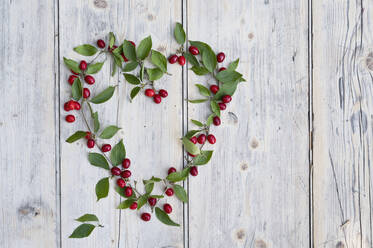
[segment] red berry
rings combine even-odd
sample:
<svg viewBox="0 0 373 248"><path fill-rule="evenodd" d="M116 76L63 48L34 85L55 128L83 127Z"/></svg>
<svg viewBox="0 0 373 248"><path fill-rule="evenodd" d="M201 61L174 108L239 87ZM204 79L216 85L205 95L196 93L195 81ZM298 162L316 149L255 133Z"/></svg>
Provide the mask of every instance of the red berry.
<svg viewBox="0 0 373 248"><path fill-rule="evenodd" d="M126 187L124 193L126 197L128 197L132 196L133 192L132 188L130 187Z"/></svg>
<svg viewBox="0 0 373 248"><path fill-rule="evenodd" d="M200 144L204 144L206 140L206 135L204 134L200 134L197 139L198 143Z"/></svg>
<svg viewBox="0 0 373 248"><path fill-rule="evenodd" d="M105 48L106 44L105 43L102 39L98 39L100 40L97 40L97 46L100 48Z"/></svg>
<svg viewBox="0 0 373 248"><path fill-rule="evenodd" d="M117 179L117 184L120 188L124 188L126 184L126 183L122 178L118 178L120 179Z"/></svg>
<svg viewBox="0 0 373 248"><path fill-rule="evenodd" d="M74 82L77 77L76 75L70 75L68 79L68 83L71 85L73 85Z"/></svg>
<svg viewBox="0 0 373 248"><path fill-rule="evenodd" d="M95 143L96 142L92 139L88 139L87 143L87 147L91 149L92 148L94 147Z"/></svg>
<svg viewBox="0 0 373 248"><path fill-rule="evenodd" d="M166 195L168 196L172 196L174 194L174 190L172 188L168 188L165 192Z"/></svg>
<svg viewBox="0 0 373 248"><path fill-rule="evenodd" d="M151 206L155 206L157 202L157 199L152 197L149 197L148 200L149 205Z"/></svg>
<svg viewBox="0 0 373 248"><path fill-rule="evenodd" d="M104 152L109 152L111 149L111 145L109 144L104 144L101 149L103 153Z"/></svg>
<svg viewBox="0 0 373 248"><path fill-rule="evenodd" d="M117 176L119 176L121 173L121 171L119 167L112 167L111 170L112 175Z"/></svg>
<svg viewBox="0 0 373 248"><path fill-rule="evenodd" d="M132 41L128 40L132 45L136 47L136 44Z"/></svg>
<svg viewBox="0 0 373 248"><path fill-rule="evenodd" d="M74 109L70 106L69 102L66 102L64 105L64 110L67 111L73 110Z"/></svg>
<svg viewBox="0 0 373 248"><path fill-rule="evenodd" d="M90 90L87 88L83 88L83 98L89 98L90 96Z"/></svg>
<svg viewBox="0 0 373 248"><path fill-rule="evenodd" d="M222 98L223 103L229 103L232 99L230 95L224 95Z"/></svg>
<svg viewBox="0 0 373 248"><path fill-rule="evenodd" d="M219 126L221 123L221 121L219 117L217 116L216 115L213 119L213 123L215 126Z"/></svg>
<svg viewBox="0 0 373 248"><path fill-rule="evenodd" d="M91 138L91 132L87 131L86 134L85 139L87 139L87 140Z"/></svg>
<svg viewBox="0 0 373 248"><path fill-rule="evenodd" d="M141 218L142 220L148 222L146 221L150 221L151 217L152 216L148 213L143 213L142 215L141 213Z"/></svg>
<svg viewBox="0 0 373 248"><path fill-rule="evenodd" d="M181 66L185 65L186 60L184 56L182 55L178 57L178 62Z"/></svg>
<svg viewBox="0 0 373 248"><path fill-rule="evenodd" d="M145 91L145 95L148 97L152 97L156 94L155 93L153 89L146 89Z"/></svg>
<svg viewBox="0 0 373 248"><path fill-rule="evenodd" d="M167 203L163 205L163 208L166 213L169 214L172 212L172 206L169 204Z"/></svg>
<svg viewBox="0 0 373 248"><path fill-rule="evenodd" d="M226 104L224 103L218 103L220 110L225 110L226 108Z"/></svg>
<svg viewBox="0 0 373 248"><path fill-rule="evenodd" d="M219 52L221 53L218 53L216 57L217 57L217 62L219 63L223 62L225 58L225 54L223 52Z"/></svg>
<svg viewBox="0 0 373 248"><path fill-rule="evenodd" d="M155 96L154 94L153 101L157 104L161 103L162 100L160 95L158 94L156 94Z"/></svg>
<svg viewBox="0 0 373 248"><path fill-rule="evenodd" d="M90 75L86 75L84 79L87 83L91 85L95 83L95 81L94 77Z"/></svg>
<svg viewBox="0 0 373 248"><path fill-rule="evenodd" d="M170 64L173 64L177 62L178 60L178 56L176 55L171 55L168 60Z"/></svg>
<svg viewBox="0 0 373 248"><path fill-rule="evenodd" d="M211 85L210 87L210 91L214 94L216 94L219 90L219 86L217 85Z"/></svg>
<svg viewBox="0 0 373 248"><path fill-rule="evenodd" d="M224 67L222 67L217 71L220 71L218 72L223 71L227 69Z"/></svg>
<svg viewBox="0 0 373 248"><path fill-rule="evenodd" d="M199 53L199 52L198 48L194 46L190 46L189 48L189 52L194 55L198 55Z"/></svg>
<svg viewBox="0 0 373 248"><path fill-rule="evenodd" d="M160 90L159 91L159 95L164 98L166 98L168 96L168 92L166 90L162 89Z"/></svg>
<svg viewBox="0 0 373 248"><path fill-rule="evenodd" d="M216 143L216 139L214 135L211 134L207 136L207 139L210 144L215 144Z"/></svg>
<svg viewBox="0 0 373 248"><path fill-rule="evenodd" d="M80 74L72 70L69 70L75 75L79 75Z"/></svg>
<svg viewBox="0 0 373 248"><path fill-rule="evenodd" d="M193 136L194 137L190 138L190 141L194 144L198 143L197 142L197 137Z"/></svg>
<svg viewBox="0 0 373 248"><path fill-rule="evenodd" d="M168 171L168 175L172 173L176 172L176 168L172 167L170 167Z"/></svg>
<svg viewBox="0 0 373 248"><path fill-rule="evenodd" d="M129 168L131 163L130 159L127 158L123 160L122 163L123 168L127 169L128 168Z"/></svg>
<svg viewBox="0 0 373 248"><path fill-rule="evenodd" d="M79 102L75 101L73 102L74 104L74 109L76 110L80 110L81 108L81 106Z"/></svg>
<svg viewBox="0 0 373 248"><path fill-rule="evenodd" d="M196 166L192 166L194 167L191 167L190 172L191 175L193 176L197 176L198 174L198 168Z"/></svg>
<svg viewBox="0 0 373 248"><path fill-rule="evenodd" d="M138 204L136 203L138 202L133 202L130 206L129 208L132 210L133 210L137 209Z"/></svg>
<svg viewBox="0 0 373 248"><path fill-rule="evenodd" d="M121 177L125 178L129 178L131 175L131 171L129 170L125 170L121 173Z"/></svg>
<svg viewBox="0 0 373 248"><path fill-rule="evenodd" d="M82 60L79 65L79 68L84 71L87 69L87 62L83 60Z"/></svg>
<svg viewBox="0 0 373 248"><path fill-rule="evenodd" d="M192 157L196 157L196 155L194 155L188 152L188 155Z"/></svg>
<svg viewBox="0 0 373 248"><path fill-rule="evenodd" d="M75 108L75 101L71 100L67 102L67 106L70 110L74 110Z"/></svg>
<svg viewBox="0 0 373 248"><path fill-rule="evenodd" d="M67 115L66 117L66 121L70 123L74 122L75 120L75 116L73 115Z"/></svg>

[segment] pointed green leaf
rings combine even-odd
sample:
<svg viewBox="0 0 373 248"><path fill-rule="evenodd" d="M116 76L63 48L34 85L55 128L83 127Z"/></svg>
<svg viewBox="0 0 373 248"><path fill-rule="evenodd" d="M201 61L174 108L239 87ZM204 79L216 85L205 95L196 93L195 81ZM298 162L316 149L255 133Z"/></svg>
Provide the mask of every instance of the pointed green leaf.
<svg viewBox="0 0 373 248"><path fill-rule="evenodd" d="M76 221L83 222L83 223L86 222L94 221L98 222L99 220L96 215L92 214L86 214L82 216L77 219L76 220Z"/></svg>
<svg viewBox="0 0 373 248"><path fill-rule="evenodd" d="M200 127L203 127L204 126L203 123L199 122L201 121L193 120L192 118L191 122L196 125Z"/></svg>
<svg viewBox="0 0 373 248"><path fill-rule="evenodd" d="M132 89L130 95L132 101L137 95L140 91L141 89L141 87L136 87Z"/></svg>
<svg viewBox="0 0 373 248"><path fill-rule="evenodd" d="M196 165L204 165L208 163L212 156L213 152L214 151L208 150L210 151L201 151L201 154L197 156L193 159L193 164Z"/></svg>
<svg viewBox="0 0 373 248"><path fill-rule="evenodd" d="M188 202L188 198L187 194L185 190L182 186L176 184L174 185L173 186L173 187L175 194L180 201L181 199L181 201L186 203Z"/></svg>
<svg viewBox="0 0 373 248"><path fill-rule="evenodd" d="M120 128L116 126L113 125L106 127L102 132L99 137L103 139L109 139L113 137L121 128Z"/></svg>
<svg viewBox="0 0 373 248"><path fill-rule="evenodd" d="M204 86L200 84L195 84L199 90L200 94L204 95L202 96L207 96L207 97L211 95L210 91L209 90L209 89Z"/></svg>
<svg viewBox="0 0 373 248"><path fill-rule="evenodd" d="M115 33L111 32L109 34L109 48L112 48L115 43L115 41L116 39L114 34Z"/></svg>
<svg viewBox="0 0 373 248"><path fill-rule="evenodd" d="M99 62L94 64L89 64L87 68L86 74L94 74L100 71L102 67L105 64L103 63Z"/></svg>
<svg viewBox="0 0 373 248"><path fill-rule="evenodd" d="M127 82L131 84L136 85L140 84L140 80L135 76L131 74L125 73L123 73L124 76Z"/></svg>
<svg viewBox="0 0 373 248"><path fill-rule="evenodd" d="M145 184L145 191L148 195L149 194L153 191L154 187L154 182L149 183Z"/></svg>
<svg viewBox="0 0 373 248"><path fill-rule="evenodd" d="M238 66L239 60L239 59L236 60L230 63L228 67L227 68L228 71L235 71Z"/></svg>
<svg viewBox="0 0 373 248"><path fill-rule="evenodd" d="M89 224L82 224L78 226L69 237L70 238L84 238L89 236L94 229L95 227L95 225Z"/></svg>
<svg viewBox="0 0 373 248"><path fill-rule="evenodd" d="M125 148L123 142L123 140L120 140L113 148L110 154L110 159L113 165L115 166L121 164L124 159L125 159L126 153Z"/></svg>
<svg viewBox="0 0 373 248"><path fill-rule="evenodd" d="M193 104L198 103L202 103L208 101L208 99L197 99L195 100L187 100L191 103L195 103Z"/></svg>
<svg viewBox="0 0 373 248"><path fill-rule="evenodd" d="M185 43L186 37L186 35L184 30L182 24L177 22L175 26L174 32L174 36L177 42L177 43L181 44L181 45Z"/></svg>
<svg viewBox="0 0 373 248"><path fill-rule="evenodd" d="M123 69L123 72L129 72L134 70L138 66L138 62L134 61L126 63Z"/></svg>
<svg viewBox="0 0 373 248"><path fill-rule="evenodd" d="M200 154L200 149L187 138L185 137L184 136L182 140L184 145L184 146L187 152L188 152L193 155L197 155Z"/></svg>
<svg viewBox="0 0 373 248"><path fill-rule="evenodd" d="M95 192L96 190L97 201L108 196L109 188L109 178L108 177L101 179L96 185Z"/></svg>
<svg viewBox="0 0 373 248"><path fill-rule="evenodd" d="M88 159L91 164L91 165L102 168L108 170L110 169L109 165L105 157L102 155L98 153L89 153L88 155Z"/></svg>
<svg viewBox="0 0 373 248"><path fill-rule="evenodd" d="M197 47L201 54L202 52L203 54L204 50L209 46L207 44L199 41L189 41L191 45Z"/></svg>
<svg viewBox="0 0 373 248"><path fill-rule="evenodd" d="M171 182L176 182L185 180L188 176L189 175L190 167L187 167L185 168L181 171L172 173L167 176L166 179L170 181Z"/></svg>
<svg viewBox="0 0 373 248"><path fill-rule="evenodd" d="M82 55L87 56L91 56L97 53L97 48L89 44L85 44L78 46L73 49L76 52Z"/></svg>
<svg viewBox="0 0 373 248"><path fill-rule="evenodd" d="M67 67L71 70L77 73L81 73L81 71L79 67L79 65L76 61L69 59L68 59L64 57L63 60L64 58L64 62Z"/></svg>
<svg viewBox="0 0 373 248"><path fill-rule="evenodd" d="M66 142L71 143L72 143L80 139L85 137L87 133L88 132L82 131L78 131L76 132L68 138L67 137Z"/></svg>
<svg viewBox="0 0 373 248"><path fill-rule="evenodd" d="M184 56L191 65L195 67L200 67L200 65L198 61L195 56L188 52L186 52L185 51Z"/></svg>
<svg viewBox="0 0 373 248"><path fill-rule="evenodd" d="M113 96L115 89L115 87L114 86L110 86L96 96L89 101L95 104L99 104L107 101Z"/></svg>
<svg viewBox="0 0 373 248"><path fill-rule="evenodd" d="M235 82L242 77L242 74L239 73L235 71L223 70L225 71L221 71L216 74L216 79L221 82L226 83L231 83Z"/></svg>
<svg viewBox="0 0 373 248"><path fill-rule="evenodd" d="M81 82L78 76L74 81L73 85L72 86L72 98L77 101L79 101L81 99L82 95L82 87Z"/></svg>
<svg viewBox="0 0 373 248"><path fill-rule="evenodd" d="M193 66L191 69L195 74L200 76L208 74L210 72L203 66Z"/></svg>
<svg viewBox="0 0 373 248"><path fill-rule="evenodd" d="M126 39L123 43L123 52L126 58L132 61L136 61L137 57L136 59L136 51L135 47L132 43L127 40Z"/></svg>
<svg viewBox="0 0 373 248"><path fill-rule="evenodd" d="M133 203L137 200L133 198L128 198L130 199L126 199L126 200L121 202L117 208L120 209L125 209L129 208L132 204Z"/></svg>
<svg viewBox="0 0 373 248"><path fill-rule="evenodd" d="M141 81L143 81L144 73L144 68L145 70L144 63L142 63L141 66L139 74L140 80Z"/></svg>
<svg viewBox="0 0 373 248"><path fill-rule="evenodd" d="M150 195L150 197L160 199L164 198L164 196L162 195Z"/></svg>
<svg viewBox="0 0 373 248"><path fill-rule="evenodd" d="M166 213L158 207L156 207L155 210L156 217L163 223L167 225L174 226L180 226L180 225L171 220L167 213Z"/></svg>
<svg viewBox="0 0 373 248"><path fill-rule="evenodd" d="M210 115L207 120L206 125L209 126L211 125L213 121L213 117L216 115L214 113Z"/></svg>
<svg viewBox="0 0 373 248"><path fill-rule="evenodd" d="M92 114L92 116L94 124L94 131L95 133L98 132L99 128L100 130L100 125L98 117L98 112L96 112Z"/></svg>
<svg viewBox="0 0 373 248"><path fill-rule="evenodd" d="M137 200L138 205L137 209L141 209L141 207L145 205L148 199L148 195L146 194L142 195L138 200L138 202Z"/></svg>
<svg viewBox="0 0 373 248"><path fill-rule="evenodd" d="M216 69L217 63L216 55L215 54L211 48L211 47L207 45L205 49L203 50L202 55L202 61L204 65L208 71L212 72Z"/></svg>
<svg viewBox="0 0 373 248"><path fill-rule="evenodd" d="M151 36L148 36L140 42L139 46L137 48L137 57L142 60L144 60L148 55L151 49L152 45L152 41Z"/></svg>
<svg viewBox="0 0 373 248"><path fill-rule="evenodd" d="M218 92L216 94L213 99L216 100L221 100L221 99L224 95L228 95L233 96L235 92L240 81L238 79L237 81L229 83L223 83L220 88Z"/></svg>
<svg viewBox="0 0 373 248"><path fill-rule="evenodd" d="M192 138L192 137L200 132L200 130L192 130L188 131L186 135L184 136L189 139Z"/></svg>
<svg viewBox="0 0 373 248"><path fill-rule="evenodd" d="M146 71L148 75L148 77L150 81L154 81L159 79L163 76L163 72L158 68L146 68Z"/></svg>
<svg viewBox="0 0 373 248"><path fill-rule="evenodd" d="M215 100L212 100L210 103L211 109L214 114L215 112L215 115L220 117L220 108L218 104Z"/></svg>
<svg viewBox="0 0 373 248"><path fill-rule="evenodd" d="M164 72L168 71L167 70L167 60L165 56L161 53L157 51L153 50L152 49L151 58L151 62L160 69Z"/></svg>

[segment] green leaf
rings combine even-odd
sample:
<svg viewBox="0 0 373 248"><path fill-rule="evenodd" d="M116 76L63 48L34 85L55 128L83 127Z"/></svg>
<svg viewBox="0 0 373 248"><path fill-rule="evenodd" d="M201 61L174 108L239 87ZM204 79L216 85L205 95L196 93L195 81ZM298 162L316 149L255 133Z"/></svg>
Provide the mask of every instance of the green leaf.
<svg viewBox="0 0 373 248"><path fill-rule="evenodd" d="M97 48L89 44L85 44L78 46L73 49L76 52L82 55L87 56L91 56L97 53Z"/></svg>
<svg viewBox="0 0 373 248"><path fill-rule="evenodd" d="M115 166L121 164L124 159L125 159L126 153L125 148L123 142L123 140L120 140L113 148L110 154L110 159L113 165Z"/></svg>
<svg viewBox="0 0 373 248"><path fill-rule="evenodd" d="M109 164L104 156L98 153L89 153L88 155L88 159L91 164L91 165L102 168L108 170L110 170Z"/></svg>
<svg viewBox="0 0 373 248"><path fill-rule="evenodd" d="M174 226L180 226L180 225L171 220L167 213L166 213L158 207L156 207L155 210L156 217L163 223L167 225Z"/></svg>
<svg viewBox="0 0 373 248"><path fill-rule="evenodd" d="M239 59L236 60L230 63L228 67L227 68L228 71L235 71L238 66L239 60Z"/></svg>
<svg viewBox="0 0 373 248"><path fill-rule="evenodd" d="M213 152L214 151L209 150L207 151L201 151L201 154L197 156L193 159L193 164L196 165L204 165L208 163L212 156Z"/></svg>
<svg viewBox="0 0 373 248"><path fill-rule="evenodd" d="M224 83L231 83L235 82L242 77L242 74L239 73L235 71L224 70L216 74L216 79L221 82Z"/></svg>
<svg viewBox="0 0 373 248"><path fill-rule="evenodd" d="M207 96L207 97L211 95L210 91L209 90L209 89L204 86L200 84L196 84L196 85L199 90L200 94L204 95L202 96Z"/></svg>
<svg viewBox="0 0 373 248"><path fill-rule="evenodd" d="M204 51L208 46L207 44L199 41L189 41L191 45L197 47L200 52L203 53Z"/></svg>
<svg viewBox="0 0 373 248"><path fill-rule="evenodd" d="M189 139L193 137L195 135L201 131L202 130L192 130L188 131L186 135L184 136Z"/></svg>
<svg viewBox="0 0 373 248"><path fill-rule="evenodd" d="M134 70L138 66L138 62L134 61L126 63L123 69L124 72L129 72Z"/></svg>
<svg viewBox="0 0 373 248"><path fill-rule="evenodd" d="M208 101L208 99L197 99L195 100L187 100L191 103L195 103L193 104L198 103L202 103Z"/></svg>
<svg viewBox="0 0 373 248"><path fill-rule="evenodd" d="M98 112L96 112L92 114L92 116L94 124L94 131L95 133L99 131L98 130L100 129L100 124L98 118Z"/></svg>
<svg viewBox="0 0 373 248"><path fill-rule="evenodd" d="M99 104L107 101L113 96L115 89L115 87L114 86L110 86L96 96L89 101L95 104Z"/></svg>
<svg viewBox="0 0 373 248"><path fill-rule="evenodd" d="M115 75L117 68L115 58L113 55L114 61L112 63L112 71L111 76L113 77Z"/></svg>
<svg viewBox="0 0 373 248"><path fill-rule="evenodd" d="M213 51L210 46L206 45L206 48L203 50L202 55L202 61L204 65L207 69L208 71L212 72L215 70L217 65L217 61L215 53Z"/></svg>
<svg viewBox="0 0 373 248"><path fill-rule="evenodd" d="M125 209L129 208L132 204L133 203L137 200L136 199L130 198L129 199L125 199L127 200L121 202L117 208L120 209Z"/></svg>
<svg viewBox="0 0 373 248"><path fill-rule="evenodd" d="M68 59L64 57L63 60L64 58L64 62L67 67L71 70L77 73L81 73L81 71L79 67L79 65L76 61L69 59Z"/></svg>
<svg viewBox="0 0 373 248"><path fill-rule="evenodd" d="M193 155L197 155L200 154L200 149L187 138L185 137L183 137L182 141L187 152L188 152Z"/></svg>
<svg viewBox="0 0 373 248"><path fill-rule="evenodd" d="M191 65L196 67L200 67L200 65L198 61L195 56L188 52L186 52L185 51L184 56Z"/></svg>
<svg viewBox="0 0 373 248"><path fill-rule="evenodd" d="M149 194L153 191L154 187L154 183L153 182L145 184L145 191L148 195Z"/></svg>
<svg viewBox="0 0 373 248"><path fill-rule="evenodd" d="M213 117L215 117L215 114L214 113L210 115L207 120L206 125L209 126L211 125L213 121Z"/></svg>
<svg viewBox="0 0 373 248"><path fill-rule="evenodd" d="M221 100L221 99L224 95L228 95L233 96L235 92L240 81L238 79L237 81L229 83L223 83L220 88L219 90L213 98L215 100Z"/></svg>
<svg viewBox="0 0 373 248"><path fill-rule="evenodd" d="M123 74L127 82L131 84L136 85L140 84L140 80L135 76L131 74L125 73Z"/></svg>
<svg viewBox="0 0 373 248"><path fill-rule="evenodd" d="M80 139L85 137L87 133L84 131L78 131L76 132L68 138L67 137L66 142L71 143L72 143Z"/></svg>
<svg viewBox="0 0 373 248"><path fill-rule="evenodd" d="M191 122L196 125L200 127L203 127L204 125L204 124L196 120L192 119Z"/></svg>
<svg viewBox="0 0 373 248"><path fill-rule="evenodd" d="M160 69L156 68L146 68L146 71L148 75L148 77L150 81L154 81L159 79L163 76L163 72Z"/></svg>
<svg viewBox="0 0 373 248"><path fill-rule="evenodd" d="M190 167L187 167L185 168L181 171L172 173L167 176L166 179L170 181L171 182L176 182L185 180L188 176L189 175Z"/></svg>
<svg viewBox="0 0 373 248"><path fill-rule="evenodd" d="M181 45L185 43L186 37L186 35L184 30L182 24L181 24L177 22L175 26L174 32L174 36L177 42L177 43L181 44Z"/></svg>
<svg viewBox="0 0 373 248"><path fill-rule="evenodd" d="M140 91L141 89L141 87L134 87L131 91L130 96L132 101L134 98L135 98Z"/></svg>
<svg viewBox="0 0 373 248"><path fill-rule="evenodd" d="M195 74L200 76L208 74L209 72L205 67L201 66L193 66L191 69Z"/></svg>
<svg viewBox="0 0 373 248"><path fill-rule="evenodd" d="M103 63L99 62L94 64L89 64L87 68L86 74L94 74L100 71L102 67L105 64Z"/></svg>
<svg viewBox="0 0 373 248"><path fill-rule="evenodd" d="M123 52L126 58L132 61L136 61L136 51L135 47L132 43L127 40L124 40L123 45Z"/></svg>
<svg viewBox="0 0 373 248"><path fill-rule="evenodd" d="M95 225L89 224L82 224L78 226L69 237L70 238L84 238L89 236L94 229L95 227Z"/></svg>
<svg viewBox="0 0 373 248"><path fill-rule="evenodd" d="M92 214L86 214L82 216L77 219L75 220L77 221L85 223L84 222L94 221L98 222L99 220L96 215Z"/></svg>
<svg viewBox="0 0 373 248"><path fill-rule="evenodd" d="M114 65L113 64L114 68L116 66L120 68L122 68L122 63L124 62L122 57L121 56L121 55L113 53Z"/></svg>
<svg viewBox="0 0 373 248"><path fill-rule="evenodd" d="M168 71L167 70L167 60L165 56L161 53L157 51L153 50L152 51L151 58L151 62L160 69L164 72Z"/></svg>
<svg viewBox="0 0 373 248"><path fill-rule="evenodd" d="M146 194L145 194L141 196L140 197L137 202L138 204L138 205L137 209L141 209L141 207L145 205L148 199L148 195Z"/></svg>
<svg viewBox="0 0 373 248"><path fill-rule="evenodd" d="M176 184L174 185L173 186L173 187L175 194L180 201L181 199L181 201L186 203L188 202L188 198L187 194L185 190L182 186Z"/></svg>
<svg viewBox="0 0 373 248"><path fill-rule="evenodd" d="M121 196L125 198L127 198L125 195L125 188L121 188L117 186L115 186L115 191Z"/></svg>
<svg viewBox="0 0 373 248"><path fill-rule="evenodd" d="M116 126L113 125L106 127L102 132L99 137L103 139L109 139L113 137L121 128L120 128Z"/></svg>
<svg viewBox="0 0 373 248"><path fill-rule="evenodd" d="M162 195L150 195L150 197L160 199L164 198L164 196Z"/></svg>
<svg viewBox="0 0 373 248"><path fill-rule="evenodd" d="M82 87L81 82L79 78L78 76L77 79L76 77L72 86L72 98L77 101L81 99L82 95Z"/></svg>
<svg viewBox="0 0 373 248"><path fill-rule="evenodd" d="M96 185L95 192L96 190L97 201L108 196L109 188L109 178L108 177L101 179Z"/></svg>
<svg viewBox="0 0 373 248"><path fill-rule="evenodd" d="M220 108L218 104L215 100L212 100L210 103L211 109L214 114L215 112L215 115L220 117Z"/></svg>
<svg viewBox="0 0 373 248"><path fill-rule="evenodd" d="M109 34L109 48L112 48L115 43L115 41L116 39L114 34L115 33L111 32Z"/></svg>
<svg viewBox="0 0 373 248"><path fill-rule="evenodd" d="M145 69L144 64L143 62L141 65L141 66L139 74L140 80L143 81L144 73L144 67Z"/></svg>
<svg viewBox="0 0 373 248"><path fill-rule="evenodd" d="M152 41L151 36L148 36L140 42L139 46L137 48L137 57L142 60L143 60L148 56L152 46Z"/></svg>

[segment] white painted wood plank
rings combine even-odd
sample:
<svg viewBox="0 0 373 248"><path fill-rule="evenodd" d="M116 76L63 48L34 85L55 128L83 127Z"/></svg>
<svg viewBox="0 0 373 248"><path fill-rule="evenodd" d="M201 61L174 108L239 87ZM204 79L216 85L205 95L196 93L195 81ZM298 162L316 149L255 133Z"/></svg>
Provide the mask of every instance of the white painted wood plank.
<svg viewBox="0 0 373 248"><path fill-rule="evenodd" d="M309 247L309 158L308 109L308 47L307 1L194 1L188 1L188 35L190 40L200 40L211 44L215 51L225 51L226 61L221 65L225 66L239 56L241 60L238 69L243 73L248 82L241 84L228 107L223 114L221 127L212 127L212 132L217 136L217 142L214 146L215 153L209 165L200 168L198 177L190 178L189 187L190 202L189 209L189 243L191 247ZM208 107L203 104L195 105L189 103L188 118L207 119ZM198 97L194 83L213 84L213 79L202 79L189 72L189 95L191 99ZM228 112L234 113L238 119L237 123Z"/></svg>
<svg viewBox="0 0 373 248"><path fill-rule="evenodd" d="M0 247L56 247L58 243L58 233L56 197L56 181L55 177L56 161L55 146L56 142L55 135L55 94L56 86L54 74L54 1L19 1L1 1L0 5L1 21L0 31L2 35L0 39L1 54L0 85L0 135L0 169L1 173L0 188L1 197L0 208Z"/></svg>
<svg viewBox="0 0 373 248"><path fill-rule="evenodd" d="M372 72L367 65L371 65L371 61L367 56L371 51L373 24L371 20L373 5L372 1L322 1L316 0L313 7L314 59L313 83L314 91L313 97L314 107L314 143L313 147L314 175L313 185L314 227L314 241L315 247L372 247L372 225L371 166L372 154L370 146L372 142L372 118L373 114L372 89Z"/></svg>

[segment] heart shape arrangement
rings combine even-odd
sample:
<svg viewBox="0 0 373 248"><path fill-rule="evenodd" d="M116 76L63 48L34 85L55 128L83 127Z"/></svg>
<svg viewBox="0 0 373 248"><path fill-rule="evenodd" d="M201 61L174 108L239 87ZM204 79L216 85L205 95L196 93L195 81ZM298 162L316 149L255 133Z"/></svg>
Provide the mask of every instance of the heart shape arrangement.
<svg viewBox="0 0 373 248"><path fill-rule="evenodd" d="M95 79L92 75L99 72L108 58L112 60L112 76L119 70L124 76L126 81L134 86L130 93L131 102L141 90L157 104L161 103L162 99L168 97L168 92L164 89L157 90L154 85L154 81L158 80L167 74L167 59L161 52L152 49L152 41L151 36L144 38L137 47L133 41L125 40L119 46L115 45L116 41L115 35L111 32L109 36L108 45L101 39L97 41L97 47L89 44L85 44L75 47L74 51L85 56L96 56L88 63L83 60L79 62L70 59L64 58L64 62L73 74L69 76L68 81L71 86L71 99L63 105L65 111L78 110L82 117L86 126L84 130L79 130L66 139L69 144L85 138L89 149L97 147L100 153L88 152L88 159L91 165L102 168L109 171L109 176L103 178L97 183L95 188L97 200L107 197L109 192L109 180L116 180L115 191L126 200L119 204L118 209L141 210L147 204L161 222L167 225L180 226L168 216L172 211L172 206L166 202L160 209L160 203L164 197L171 197L175 194L178 199L185 203L188 203L188 196L184 188L176 183L184 181L189 175L198 176L198 166L207 164L213 155L213 150L202 150L206 140L211 144L215 144L216 138L210 131L210 125L220 126L221 111L225 110L240 82L245 81L240 73L236 71L240 59L235 60L226 67L218 67L218 63L225 61L225 54L221 52L216 54L208 44L198 41L190 41L189 51L184 51L184 45L186 41L185 31L180 23L175 23L174 36L180 47L174 55L169 56L168 61L171 65L177 63L182 66L188 61L192 65L191 70L197 75L209 75L216 80L216 84L212 85L208 88L201 84L195 84L203 98L194 100L187 100L191 103L210 102L211 113L205 122L190 120L198 128L191 130L181 139L187 154L184 167L180 172L172 167L168 169L168 174L165 178L153 177L143 181L144 191L140 192L137 181L131 180L130 160L126 155L124 143L122 139L113 147L104 141L113 138L121 128L111 125L101 129L98 114L93 109L92 104L102 104L113 96L116 86L110 86L101 92L92 97L89 88L84 87L85 83L91 85L95 83ZM71 233L70 238L85 238L97 227L103 227L99 223L99 219L93 214L86 214L75 220L82 223ZM147 221L151 220L151 214L143 211L140 215L142 220ZM155 194L153 190L156 184L161 184L164 189L161 193ZM65 117L67 122L71 123L75 121L75 116L70 114ZM89 108L90 120L85 114L85 106ZM100 62L94 62L103 56L100 55L105 55L105 59ZM145 61L150 61L152 68L145 66Z"/></svg>

